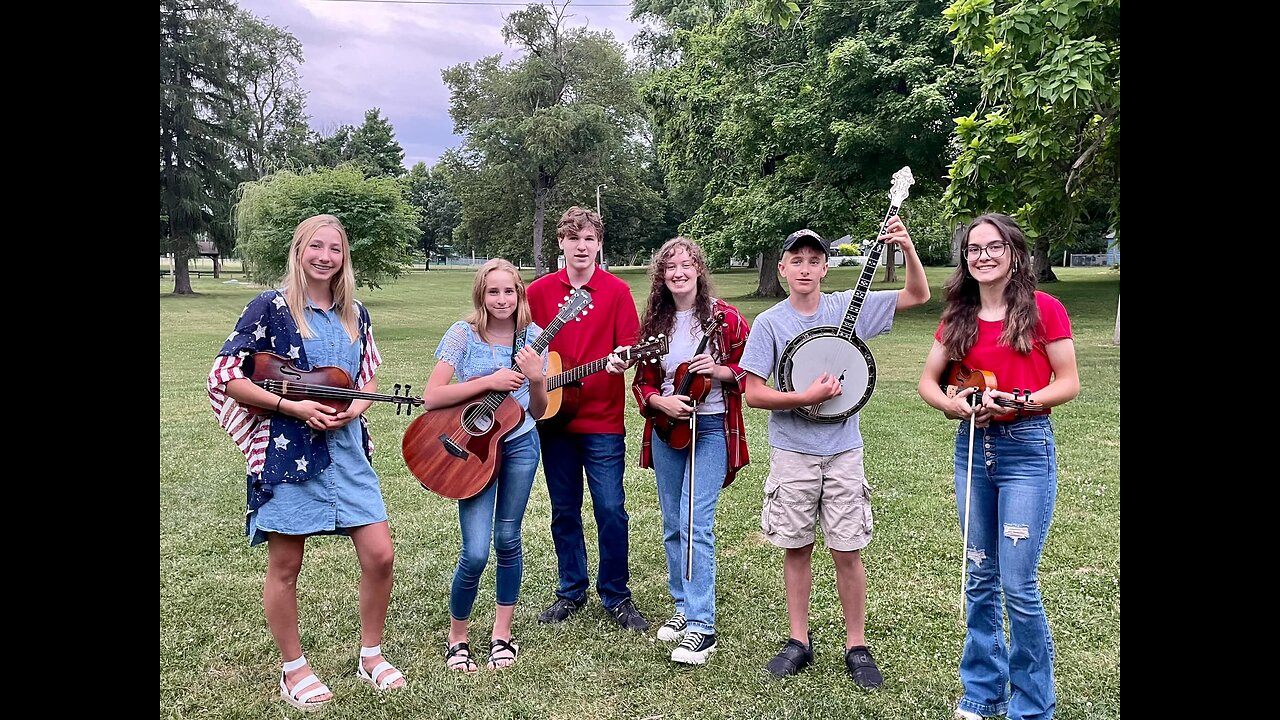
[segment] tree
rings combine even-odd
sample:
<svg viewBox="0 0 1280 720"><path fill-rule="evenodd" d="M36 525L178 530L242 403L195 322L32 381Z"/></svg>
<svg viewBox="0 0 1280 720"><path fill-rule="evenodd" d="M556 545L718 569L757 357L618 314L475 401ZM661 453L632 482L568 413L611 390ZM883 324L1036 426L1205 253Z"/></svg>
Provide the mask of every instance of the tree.
<svg viewBox="0 0 1280 720"><path fill-rule="evenodd" d="M279 171L260 180L242 184L235 212L238 246L250 277L256 282L267 284L277 282L285 272L291 240L296 227L304 218L323 213L333 214L341 220L347 232L357 284L377 289L385 280L401 276L421 233L417 225L421 218L418 210L404 200L402 185L390 178L366 178L356 166L336 169L322 168L308 172Z"/></svg>
<svg viewBox="0 0 1280 720"><path fill-rule="evenodd" d="M228 122L237 92L230 80L231 56L221 28L229 21L233 8L222 0L161 0L160 11L160 207L175 260L174 294L193 294L186 265L194 255L197 235L227 235L225 206L235 179L235 171L228 158L229 147L238 141Z"/></svg>
<svg viewBox="0 0 1280 720"><path fill-rule="evenodd" d="M388 119L382 117L378 107L366 111L364 123L352 132L343 152L343 159L355 163L364 169L366 174L371 177L399 177L405 173L403 165L404 151L395 138L394 129Z"/></svg>
<svg viewBox="0 0 1280 720"><path fill-rule="evenodd" d="M918 181L913 196L941 195L941 187L932 180L945 174L950 136L947 119L976 102L976 81L966 62L954 63L940 2L903 3L868 1L809 5L784 24L779 18L787 3L733 10L720 22L677 33L681 60L672 68L655 72L645 89L645 99L653 109L661 160L674 195L694 194L701 198L693 215L682 227L719 259L760 255L759 295L781 296L776 267L780 238L802 226L833 238L849 232L872 239L886 208L889 179L901 166L910 164Z"/></svg>
<svg viewBox="0 0 1280 720"><path fill-rule="evenodd" d="M451 93L451 110L456 132L467 137L456 158L466 234L473 240L492 226L476 224L477 217L493 218L496 212L532 206L532 256L539 275L550 271L550 254L543 253L543 234L548 202L566 170L592 168L605 173L605 163L633 129L638 112L632 80L621 48L609 33L565 27L565 7L532 5L508 15L502 29L504 40L522 51L522 58L502 66L500 55L448 68L441 74ZM471 190L483 192L494 208L477 207ZM505 215L506 227L520 224L520 215Z"/></svg>
<svg viewBox="0 0 1280 720"><path fill-rule="evenodd" d="M442 246L451 242L454 229L461 221L461 203L453 192L443 163L439 163L432 169L428 169L424 162L417 162L404 179L407 201L421 212L419 246L426 255L425 269L429 270L432 255Z"/></svg>
<svg viewBox="0 0 1280 720"><path fill-rule="evenodd" d="M982 83L982 108L955 121L955 141L961 151L949 171L951 183L946 196L957 214L968 218L992 209L1015 215L1033 242L1036 268L1040 281L1056 281L1048 259L1055 243L1070 245L1083 207L1106 206L1109 225L1120 234L1120 0L1047 0L1035 4L988 0L958 0L945 10L959 51L975 58Z"/></svg>
<svg viewBox="0 0 1280 720"><path fill-rule="evenodd" d="M234 60L230 80L240 90L231 120L245 142L235 148L236 159L252 179L258 179L273 170L291 167L291 161L304 149L308 126L304 110L306 94L299 85L298 67L303 61L302 45L292 34L264 22L250 13L238 9L233 12L231 24L227 31Z"/></svg>

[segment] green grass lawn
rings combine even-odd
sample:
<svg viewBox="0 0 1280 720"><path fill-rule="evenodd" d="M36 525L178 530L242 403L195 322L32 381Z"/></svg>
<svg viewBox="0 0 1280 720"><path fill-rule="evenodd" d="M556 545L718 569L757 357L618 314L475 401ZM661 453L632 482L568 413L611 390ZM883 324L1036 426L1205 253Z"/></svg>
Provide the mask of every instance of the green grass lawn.
<svg viewBox="0 0 1280 720"><path fill-rule="evenodd" d="M535 617L552 599L557 575L545 482L536 480L525 523L525 576L514 628L522 656L513 669L467 676L444 670L448 591L459 545L456 504L423 490L402 463L398 446L408 421L383 403L369 410L379 472L397 551L396 580L383 648L410 681L403 691L380 695L353 677L358 649L357 562L348 539L311 539L298 588L303 646L316 672L337 695L323 716L334 720L350 718L948 718L960 691L956 667L964 633L959 606L960 540L951 475L953 424L923 403L914 390L941 311L940 286L950 269L930 268L934 301L898 316L892 333L871 341L880 379L862 417L868 475L875 489L875 539L864 553L868 574L868 639L887 679L880 692L863 693L848 680L842 660L843 627L829 553L815 552L811 621L817 654L815 666L782 682L766 677L762 668L788 636L779 551L766 543L759 530L762 485L769 466L765 411L746 409L752 462L722 496L717 521L719 650L704 668L690 669L669 662L670 645L617 628L593 595L586 609L561 626L539 626ZM263 618L261 596L266 547L249 548L244 533L244 459L215 422L203 388L213 357L257 287L193 278L196 297L171 296L172 279L160 281L160 717L165 718L278 718L299 715L277 698L280 660ZM1041 568L1042 586L1055 639L1059 719L1120 718L1120 349L1112 344L1120 273L1098 268L1056 269L1062 281L1044 289L1062 299L1072 317L1083 385L1079 398L1054 412L1060 477L1056 514ZM378 374L382 388L408 382L421 392L441 333L468 310L471 272L414 272L376 292L361 291L385 362ZM657 625L670 614L658 506L651 472L636 467L641 418L629 409L626 487L631 525L631 586L638 606ZM744 297L755 288L754 270L715 275L719 293L752 318L774 302ZM493 561L481 584L473 621L473 646L485 648L493 615ZM860 268L833 269L824 285L829 290L851 287ZM620 271L638 297L648 289L643 270ZM594 579L595 529L588 506L584 517Z"/></svg>

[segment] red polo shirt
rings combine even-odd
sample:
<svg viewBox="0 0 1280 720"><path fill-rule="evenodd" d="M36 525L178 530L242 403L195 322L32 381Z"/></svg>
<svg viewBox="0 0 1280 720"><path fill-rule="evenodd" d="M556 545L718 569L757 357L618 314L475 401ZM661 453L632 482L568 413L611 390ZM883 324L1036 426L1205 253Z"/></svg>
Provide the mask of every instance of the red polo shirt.
<svg viewBox="0 0 1280 720"><path fill-rule="evenodd" d="M560 354L565 370L608 356L615 347L634 344L639 331L639 319L629 286L619 278L597 266L590 280L582 287L592 295L592 302L586 313L567 323L551 341L549 349ZM615 375L603 370L583 379L578 412L567 427L567 432L582 433L624 434L625 383L623 375ZM569 283L567 269L534 280L526 289L533 320L541 327L547 327L574 286Z"/></svg>

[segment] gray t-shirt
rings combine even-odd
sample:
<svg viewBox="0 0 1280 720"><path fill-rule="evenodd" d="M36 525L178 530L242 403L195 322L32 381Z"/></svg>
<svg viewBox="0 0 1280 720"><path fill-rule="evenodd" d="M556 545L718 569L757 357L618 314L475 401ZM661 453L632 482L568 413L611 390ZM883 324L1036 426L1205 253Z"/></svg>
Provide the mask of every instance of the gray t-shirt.
<svg viewBox="0 0 1280 720"><path fill-rule="evenodd" d="M787 298L758 315L753 322L740 364L741 368L767 381L775 374L780 359L789 342L802 332L818 326L839 327L853 297L853 289L822 294L818 311L814 315L806 316L796 311ZM770 415L768 430L770 445L775 448L813 455L828 456L863 446L859 425L859 413L842 422L830 424L811 422L789 410L773 410ZM888 290L869 292L862 305L855 328L856 336L865 340L890 331L896 311L897 291Z"/></svg>

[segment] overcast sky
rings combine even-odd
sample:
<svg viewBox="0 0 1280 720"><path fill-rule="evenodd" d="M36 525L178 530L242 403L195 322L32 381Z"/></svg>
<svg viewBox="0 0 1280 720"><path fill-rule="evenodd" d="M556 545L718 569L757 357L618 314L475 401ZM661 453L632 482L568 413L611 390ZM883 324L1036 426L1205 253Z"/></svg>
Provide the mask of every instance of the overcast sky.
<svg viewBox="0 0 1280 720"><path fill-rule="evenodd" d="M500 32L504 16L523 6L508 0L444 0L402 0L396 3L379 0L234 0L241 7L273 25L288 30L301 42L305 59L300 69L302 88L308 93L306 105L312 128L327 135L341 125L360 126L366 110L377 106L391 123L404 153L406 169L421 160L432 166L446 149L460 145L449 114L449 94L441 79L442 69L461 63L472 63L483 57L501 53L506 61L514 55L513 49L504 44ZM640 27L627 19L631 8L624 0L586 0L570 6L570 25L585 25L596 30L609 30L626 48Z"/></svg>

